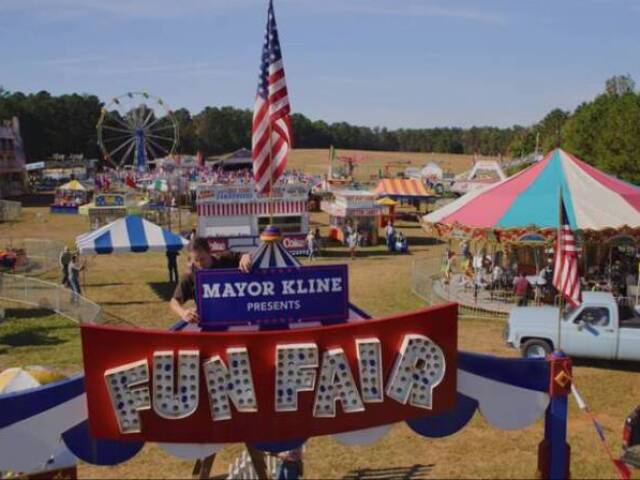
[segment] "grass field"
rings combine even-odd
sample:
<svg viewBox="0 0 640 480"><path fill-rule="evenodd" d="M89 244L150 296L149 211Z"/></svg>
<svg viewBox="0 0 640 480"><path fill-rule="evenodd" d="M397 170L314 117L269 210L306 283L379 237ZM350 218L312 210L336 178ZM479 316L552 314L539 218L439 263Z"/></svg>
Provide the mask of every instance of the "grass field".
<svg viewBox="0 0 640 480"><path fill-rule="evenodd" d="M419 472L421 478L531 478L535 475L537 445L542 437L542 420L526 430L509 432L492 429L478 413L470 424L458 434L444 439L428 440L413 433L403 424L397 425L377 443L364 447L343 447L330 438L313 438L307 444L305 469L308 478L370 478L386 469L394 468L399 475ZM165 328L175 320L166 303L171 290L166 281L165 257L160 253L87 257L88 268L84 280L86 295L101 304L108 313L136 326ZM441 252L439 247L430 245L418 223L399 223L399 227L409 238L411 255L389 257L381 246L363 250L360 257L350 263L351 301L376 316L411 310L425 305L410 292L410 271L412 260ZM69 321L45 311L6 305L7 320L0 324L0 368L38 364L54 367L68 374L81 370L81 354L77 326ZM623 419L640 400L640 365L589 364L583 363L575 367L574 374L578 386L604 426L610 447L618 453ZM190 476L192 463L177 459L149 443L138 456L123 465L109 468L81 465L79 471L80 478L184 478ZM572 449L572 478L611 478L614 474L589 421L571 401L569 439ZM0 224L0 236L55 238L72 243L74 237L88 229L87 220L83 217L49 216L44 208L26 208L22 221L11 226ZM462 349L508 356L518 353L505 347L502 337L503 321L464 319L459 324L459 344ZM226 473L227 465L242 450L240 444L226 447L215 462L215 474ZM346 261L346 251L340 247L334 247L318 263ZM312 162L319 154L315 152L297 152L296 162ZM327 218L322 215L314 215L313 219L325 233ZM44 277L55 280L55 271Z"/></svg>
<svg viewBox="0 0 640 480"><path fill-rule="evenodd" d="M450 171L456 174L469 170L473 164L473 155L463 155L432 153L390 152L359 151L337 149L337 156L350 156L362 159L355 169L355 179L361 182L369 181L371 177L377 175L379 170L384 169L384 164L397 162L403 165L389 169L391 174L399 172L410 166L417 167L422 167L429 161L434 161L440 165L445 172ZM289 162L290 167L302 170L310 174L322 175L327 172L329 161L329 151L325 149L297 149L292 152ZM336 161L333 167L337 167L343 163Z"/></svg>

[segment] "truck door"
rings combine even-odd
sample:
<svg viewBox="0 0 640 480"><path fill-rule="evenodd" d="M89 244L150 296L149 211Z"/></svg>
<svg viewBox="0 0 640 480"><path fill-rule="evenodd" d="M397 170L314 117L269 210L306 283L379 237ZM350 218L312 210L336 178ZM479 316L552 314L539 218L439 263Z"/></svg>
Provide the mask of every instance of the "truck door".
<svg viewBox="0 0 640 480"><path fill-rule="evenodd" d="M597 306L589 305L582 308L571 321L564 333L566 332L566 344L563 340L566 353L580 357L610 359L614 358L616 349L617 335L613 314L608 306Z"/></svg>

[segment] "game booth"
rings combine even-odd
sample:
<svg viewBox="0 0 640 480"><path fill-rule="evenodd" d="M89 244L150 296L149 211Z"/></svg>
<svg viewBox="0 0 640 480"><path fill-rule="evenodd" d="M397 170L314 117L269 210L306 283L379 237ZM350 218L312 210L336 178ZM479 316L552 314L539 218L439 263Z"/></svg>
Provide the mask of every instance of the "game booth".
<svg viewBox="0 0 640 480"><path fill-rule="evenodd" d="M569 478L567 431L567 398L571 385L571 360L559 353L546 359L502 358L457 350L457 305L450 304L374 319L349 301L349 281L346 264L303 267L284 248L278 230L270 227L263 232L261 244L253 251L253 270L249 275L234 269L197 271L196 293L200 325L178 321L169 331L95 324L81 324L84 372L61 381L0 394L0 468L5 471L73 478L76 461L106 466L126 462L140 452L146 442L155 442L165 453L195 461L194 475L207 479L216 454L229 443L245 443L251 460L251 478L267 478L265 454L300 448L310 437L331 435L344 446L367 445L382 437L394 423L404 421L418 435L434 439L451 435L464 428L477 411L495 428L509 430L522 429L544 418L545 431L538 450L537 470L540 478Z"/></svg>
<svg viewBox="0 0 640 480"><path fill-rule="evenodd" d="M93 193L85 187L82 183L74 179L58 187L56 190L54 203L50 207L50 213L57 214L78 214L80 207L88 203Z"/></svg>
<svg viewBox="0 0 640 480"><path fill-rule="evenodd" d="M92 203L87 206L85 211L89 218L89 223L92 230L98 229L118 219L126 216L131 213L133 209L137 208L137 203L136 195L130 192L112 192L110 193L97 193Z"/></svg>
<svg viewBox="0 0 640 480"><path fill-rule="evenodd" d="M300 183L279 183L273 187L272 195L263 195L255 192L254 182L206 185L200 184L197 189L196 208L198 217L197 224L197 232L199 236L208 238L213 251L223 251L229 249L236 251L248 251L258 246L260 233L270 224L279 228L283 236L283 244L287 250L295 254L307 253L306 237L309 229L309 214L307 206L310 186Z"/></svg>
<svg viewBox="0 0 640 480"><path fill-rule="evenodd" d="M376 203L376 194L367 191L353 190L342 190L333 192L333 199L321 201L321 210L329 214L330 229L329 234L330 238L342 243L346 242L349 229L356 230L362 235L362 246L378 245L378 229L380 222L380 218L385 208Z"/></svg>
<svg viewBox="0 0 640 480"><path fill-rule="evenodd" d="M380 217L380 227L384 228L390 223L395 223L395 209L398 204L398 202L388 197L384 197L376 200L376 204L383 207L382 213Z"/></svg>

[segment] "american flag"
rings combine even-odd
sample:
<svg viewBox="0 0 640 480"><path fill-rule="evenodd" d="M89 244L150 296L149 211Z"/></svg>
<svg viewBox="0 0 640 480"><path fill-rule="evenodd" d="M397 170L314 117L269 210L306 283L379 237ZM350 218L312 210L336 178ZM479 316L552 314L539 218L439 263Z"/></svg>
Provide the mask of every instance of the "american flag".
<svg viewBox="0 0 640 480"><path fill-rule="evenodd" d="M560 222L556 244L555 264L554 269L553 284L560 293L573 306L580 304L580 294L581 288L578 269L578 258L575 238L570 226L566 209L561 194L560 199Z"/></svg>
<svg viewBox="0 0 640 480"><path fill-rule="evenodd" d="M292 132L289 119L290 107L286 84L284 68L272 0L270 0L268 13L268 17L262 54L257 94L254 109L252 131L252 152L254 177L256 182L256 191L267 194L284 171L291 142Z"/></svg>

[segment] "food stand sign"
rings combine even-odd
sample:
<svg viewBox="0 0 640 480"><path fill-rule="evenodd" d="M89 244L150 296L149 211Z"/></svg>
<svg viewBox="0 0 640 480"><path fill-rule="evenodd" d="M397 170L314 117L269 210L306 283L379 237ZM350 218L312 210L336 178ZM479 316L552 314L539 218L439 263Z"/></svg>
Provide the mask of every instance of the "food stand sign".
<svg viewBox="0 0 640 480"><path fill-rule="evenodd" d="M456 406L457 362L457 306L450 304L384 318L323 327L269 331L171 332L85 324L81 326L90 435L96 438L180 443L277 442L365 429L411 419L448 412Z"/></svg>
<svg viewBox="0 0 640 480"><path fill-rule="evenodd" d="M197 201L203 201L219 203L225 203L269 202L275 199L292 200L306 199L308 197L309 187L303 184L290 184L275 187L270 195L257 193L252 183L242 185L213 185L215 186L206 185L197 187Z"/></svg>
<svg viewBox="0 0 640 480"><path fill-rule="evenodd" d="M97 194L94 201L96 207L125 207L125 199L124 195L120 194Z"/></svg>
<svg viewBox="0 0 640 480"><path fill-rule="evenodd" d="M244 325L251 324L256 325L285 326L289 323L303 321L321 321L325 323L343 322L348 316L348 276L346 264L308 267L259 269L249 276L235 269L213 270L201 270L196 272L196 295L201 326L206 327Z"/></svg>

